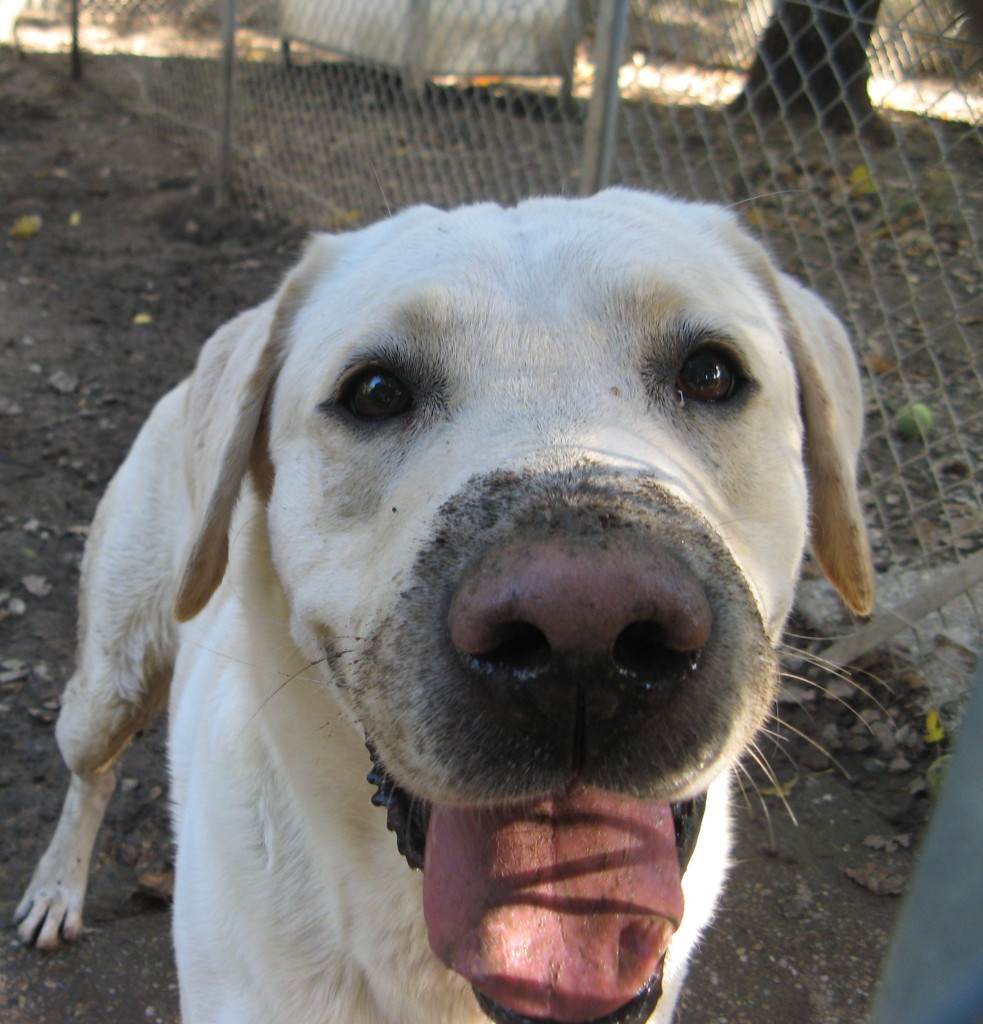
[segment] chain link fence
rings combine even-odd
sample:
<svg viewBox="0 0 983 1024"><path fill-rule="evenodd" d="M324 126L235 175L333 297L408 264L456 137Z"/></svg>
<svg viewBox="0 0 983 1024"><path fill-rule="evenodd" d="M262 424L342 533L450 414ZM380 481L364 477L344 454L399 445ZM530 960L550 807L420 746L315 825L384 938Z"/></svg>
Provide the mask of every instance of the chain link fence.
<svg viewBox="0 0 983 1024"><path fill-rule="evenodd" d="M22 47L67 47L73 18L78 25L86 75L136 109L183 127L217 166L219 191L260 212L330 230L356 227L416 201L450 205L482 199L512 202L531 194L588 192L607 180L732 205L790 271L826 297L852 330L864 368L869 408L863 481L881 590L877 613L863 629L838 618L821 580L806 578L800 603L806 619L828 634L843 634L824 654L843 665L885 645L929 682L935 706L957 709L980 644L983 567L983 173L983 47L944 0L695 0L279 0L241 0L237 5L191 0L29 0L10 29Z"/></svg>

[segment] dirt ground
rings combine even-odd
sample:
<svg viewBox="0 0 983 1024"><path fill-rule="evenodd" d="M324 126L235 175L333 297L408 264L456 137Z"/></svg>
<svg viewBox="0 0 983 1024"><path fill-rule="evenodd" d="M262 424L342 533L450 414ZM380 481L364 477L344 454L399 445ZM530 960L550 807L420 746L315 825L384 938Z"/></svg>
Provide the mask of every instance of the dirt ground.
<svg viewBox="0 0 983 1024"><path fill-rule="evenodd" d="M75 597L84 532L99 496L153 402L191 368L199 344L226 319L265 296L302 241L302 230L211 210L200 165L185 143L129 116L96 92L65 82L63 63L0 51L0 821L0 915L8 921L57 817L67 774L55 749L53 727L61 688L72 667ZM818 685L792 684L777 709L781 748L762 743L778 783L749 764L739 808L737 863L716 927L704 944L679 1016L680 1024L859 1024L863 1020L928 805L925 773L939 751L924 743L910 677L895 678L876 662L854 684L814 674ZM176 983L170 949L166 886L170 862L163 732L160 722L124 757L120 784L96 848L84 942L49 956L23 949L9 925L0 940L0 1019L11 1024L175 1022L178 1018Z"/></svg>

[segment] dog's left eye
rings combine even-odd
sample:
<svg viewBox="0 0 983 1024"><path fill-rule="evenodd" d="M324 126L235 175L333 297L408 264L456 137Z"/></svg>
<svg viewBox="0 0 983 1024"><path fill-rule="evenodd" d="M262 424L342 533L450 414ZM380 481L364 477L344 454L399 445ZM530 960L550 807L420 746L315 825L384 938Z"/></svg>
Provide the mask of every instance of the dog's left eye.
<svg viewBox="0 0 983 1024"><path fill-rule="evenodd" d="M675 385L683 398L705 403L721 402L731 398L736 394L743 380L743 376L735 358L716 346L706 346L697 349L688 356L679 371Z"/></svg>
<svg viewBox="0 0 983 1024"><path fill-rule="evenodd" d="M368 368L352 377L345 385L340 401L357 418L365 420L379 420L395 418L410 410L413 404L413 393L394 373L378 368Z"/></svg>

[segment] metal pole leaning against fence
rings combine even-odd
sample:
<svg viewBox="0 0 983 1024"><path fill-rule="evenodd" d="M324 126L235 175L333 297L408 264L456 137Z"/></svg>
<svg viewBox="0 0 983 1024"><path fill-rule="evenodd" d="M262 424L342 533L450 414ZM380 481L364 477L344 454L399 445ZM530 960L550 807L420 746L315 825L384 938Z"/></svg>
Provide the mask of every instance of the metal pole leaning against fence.
<svg viewBox="0 0 983 1024"><path fill-rule="evenodd" d="M620 98L619 89L619 72L625 41L629 0L608 0L598 5L594 77L584 134L584 149L581 173L580 195L588 196L605 187L609 178Z"/></svg>
<svg viewBox="0 0 983 1024"><path fill-rule="evenodd" d="M229 205L231 186L231 146L232 112L236 55L237 0L224 0L222 27L222 48L220 66L219 101L215 164L215 206L223 210Z"/></svg>

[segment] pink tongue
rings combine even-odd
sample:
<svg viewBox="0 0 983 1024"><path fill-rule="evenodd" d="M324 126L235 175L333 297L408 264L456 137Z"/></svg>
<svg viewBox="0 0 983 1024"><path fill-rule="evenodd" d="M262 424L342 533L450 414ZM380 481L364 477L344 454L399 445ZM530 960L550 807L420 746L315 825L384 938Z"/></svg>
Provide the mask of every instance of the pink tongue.
<svg viewBox="0 0 983 1024"><path fill-rule="evenodd" d="M666 802L636 800L578 786L565 795L499 808L433 806L426 844L424 906L430 944L438 957L492 1000L520 1015L569 1022L589 1021L615 1011L635 997L659 971L663 955L682 917L683 903L671 808Z"/></svg>

